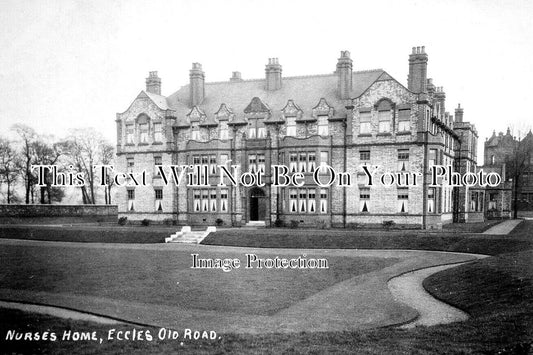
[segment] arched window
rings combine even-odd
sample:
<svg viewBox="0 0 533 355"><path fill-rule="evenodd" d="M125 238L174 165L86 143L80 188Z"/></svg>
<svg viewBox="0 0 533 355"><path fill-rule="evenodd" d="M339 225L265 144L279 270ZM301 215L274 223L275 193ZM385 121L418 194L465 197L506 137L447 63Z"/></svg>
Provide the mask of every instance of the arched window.
<svg viewBox="0 0 533 355"><path fill-rule="evenodd" d="M149 131L149 125L150 119L146 114L142 114L137 117L137 122L139 138L138 142L141 144L146 144L148 143Z"/></svg>

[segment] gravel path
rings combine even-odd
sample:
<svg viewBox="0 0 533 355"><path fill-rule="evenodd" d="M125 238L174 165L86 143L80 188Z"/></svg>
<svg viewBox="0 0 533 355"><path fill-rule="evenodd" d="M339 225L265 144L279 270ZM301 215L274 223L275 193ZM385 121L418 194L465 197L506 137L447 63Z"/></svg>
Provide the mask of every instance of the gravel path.
<svg viewBox="0 0 533 355"><path fill-rule="evenodd" d="M486 231L481 234L503 235L506 235L510 233L522 220L520 219L517 219L513 220L507 220L500 223L490 228Z"/></svg>
<svg viewBox="0 0 533 355"><path fill-rule="evenodd" d="M93 315L88 313L81 312L53 306L38 305L7 301L0 301L0 308L15 309L27 312L49 315L61 318L94 322L101 324L121 324L124 323L111 318Z"/></svg>
<svg viewBox="0 0 533 355"><path fill-rule="evenodd" d="M416 319L401 326L401 328L412 328L420 325L425 326L429 326L467 320L469 318L468 314L459 309L440 301L435 298L424 289L422 282L428 277L433 274L459 265L464 263L444 265L426 268L410 272L393 278L388 282L388 286L395 300L416 309L419 315Z"/></svg>

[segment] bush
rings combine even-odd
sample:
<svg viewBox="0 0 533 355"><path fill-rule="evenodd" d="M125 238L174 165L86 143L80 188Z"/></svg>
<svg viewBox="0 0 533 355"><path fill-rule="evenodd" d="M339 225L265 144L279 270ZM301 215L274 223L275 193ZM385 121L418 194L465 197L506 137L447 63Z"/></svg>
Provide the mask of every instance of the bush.
<svg viewBox="0 0 533 355"><path fill-rule="evenodd" d="M290 221L290 228L295 229L297 229L299 225L299 222L294 220Z"/></svg>
<svg viewBox="0 0 533 355"><path fill-rule="evenodd" d="M144 219L141 221L141 225L144 226L149 226L150 224L150 220L148 219Z"/></svg>
<svg viewBox="0 0 533 355"><path fill-rule="evenodd" d="M216 226L221 226L225 223L224 222L221 218L217 218L215 221Z"/></svg>
<svg viewBox="0 0 533 355"><path fill-rule="evenodd" d="M390 228L394 227L395 223L394 221L390 220L386 221L383 221L383 225L386 229L390 229Z"/></svg>
<svg viewBox="0 0 533 355"><path fill-rule="evenodd" d="M123 226L124 225L127 223L128 218L124 216L122 218L121 216L118 220L118 224Z"/></svg>
<svg viewBox="0 0 533 355"><path fill-rule="evenodd" d="M163 224L169 226L174 225L174 220L171 218L167 218L163 220Z"/></svg>
<svg viewBox="0 0 533 355"><path fill-rule="evenodd" d="M274 226L280 228L280 227L284 227L285 226L285 222L284 221L280 219L276 219L275 223L274 221Z"/></svg>

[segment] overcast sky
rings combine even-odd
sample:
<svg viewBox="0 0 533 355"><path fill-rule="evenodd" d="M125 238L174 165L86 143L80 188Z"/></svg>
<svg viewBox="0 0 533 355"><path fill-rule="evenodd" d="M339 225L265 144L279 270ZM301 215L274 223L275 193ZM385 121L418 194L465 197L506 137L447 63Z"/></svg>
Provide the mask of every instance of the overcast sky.
<svg viewBox="0 0 533 355"><path fill-rule="evenodd" d="M533 1L322 1L53 1L0 1L0 93L0 134L5 133L13 123L25 123L44 133L65 135L69 128L93 126L101 130L110 141L116 142L115 113L124 111L139 92L144 89L148 71L157 70L162 80L162 94L169 95L188 82L188 73L192 62L202 62L207 81L227 80L233 71L241 71L244 78L262 78L268 57L278 57L285 76L329 73L333 72L340 50L350 50L354 62L354 71L381 68L406 85L410 47L425 45L429 58L428 74L437 86L443 86L447 96L446 109L452 113L459 102L465 110L465 120L475 124L480 134L480 147L493 130L505 131L508 125L514 127L516 132L531 128L532 114L528 107L533 91Z"/></svg>

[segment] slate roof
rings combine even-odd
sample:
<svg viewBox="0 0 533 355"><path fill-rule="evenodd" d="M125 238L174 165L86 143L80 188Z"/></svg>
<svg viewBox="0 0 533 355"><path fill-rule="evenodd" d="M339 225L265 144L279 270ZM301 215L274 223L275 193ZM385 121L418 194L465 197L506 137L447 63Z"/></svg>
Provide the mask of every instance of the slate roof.
<svg viewBox="0 0 533 355"><path fill-rule="evenodd" d="M344 111L344 103L339 99L337 91L338 79L337 74L320 75L287 77L282 77L282 88L274 91L265 91L265 79L256 79L248 80L205 83L205 100L198 106L209 116L213 116L223 102L235 113L238 118L244 115L244 111L254 97L257 97L272 110L273 117L278 117L290 98L303 110L304 116L309 116L313 107L315 107L321 98L325 98L329 104L337 110L336 114ZM377 80L391 80L390 76L383 69L353 72L353 89L350 96L354 98L359 96ZM189 85L185 85L177 91L166 98L166 103L170 109L175 110L178 118L184 117L191 111L189 93ZM162 96L150 94L149 96L161 101ZM155 103L160 107L165 106L157 102Z"/></svg>

